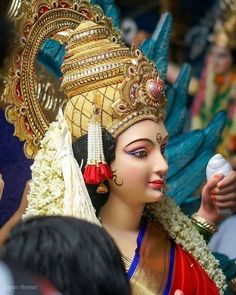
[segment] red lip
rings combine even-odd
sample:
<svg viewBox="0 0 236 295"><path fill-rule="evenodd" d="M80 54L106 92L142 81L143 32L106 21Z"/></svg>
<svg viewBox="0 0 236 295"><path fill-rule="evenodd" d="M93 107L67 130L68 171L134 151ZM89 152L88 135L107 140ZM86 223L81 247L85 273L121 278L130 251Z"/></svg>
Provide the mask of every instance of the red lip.
<svg viewBox="0 0 236 295"><path fill-rule="evenodd" d="M163 184L164 184L164 181L162 180L156 180L154 181L150 181L149 183Z"/></svg>
<svg viewBox="0 0 236 295"><path fill-rule="evenodd" d="M161 189L164 185L164 181L160 180L157 180L149 182L149 186L150 186L155 189Z"/></svg>

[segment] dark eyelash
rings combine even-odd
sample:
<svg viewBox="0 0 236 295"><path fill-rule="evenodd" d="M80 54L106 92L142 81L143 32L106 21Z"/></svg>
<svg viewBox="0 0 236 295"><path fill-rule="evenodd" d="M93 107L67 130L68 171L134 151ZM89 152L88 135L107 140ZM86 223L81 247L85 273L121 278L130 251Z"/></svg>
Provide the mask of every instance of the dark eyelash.
<svg viewBox="0 0 236 295"><path fill-rule="evenodd" d="M127 154L128 154L135 157L139 158L143 158L147 156L147 151L145 149L141 149L139 150L135 150L127 152ZM138 153L142 153L143 152L146 154L142 156L138 156Z"/></svg>

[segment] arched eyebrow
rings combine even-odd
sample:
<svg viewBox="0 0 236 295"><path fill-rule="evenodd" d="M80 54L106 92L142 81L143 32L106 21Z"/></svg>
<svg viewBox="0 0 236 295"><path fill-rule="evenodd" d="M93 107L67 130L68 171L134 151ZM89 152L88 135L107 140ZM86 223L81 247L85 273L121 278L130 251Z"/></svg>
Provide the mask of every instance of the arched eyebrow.
<svg viewBox="0 0 236 295"><path fill-rule="evenodd" d="M152 145L154 145L154 142L148 138L139 138L135 140L134 140L126 145L125 147L127 147L131 145L136 142L142 141L146 141L150 143Z"/></svg>
<svg viewBox="0 0 236 295"><path fill-rule="evenodd" d="M149 143L154 146L155 145L155 141L154 143L151 139L147 138L139 138L135 140L134 140L126 145L125 148L131 145L136 142L143 141L145 141ZM163 138L165 139L162 139L161 143L158 144L160 144L167 143L169 136L167 135Z"/></svg>

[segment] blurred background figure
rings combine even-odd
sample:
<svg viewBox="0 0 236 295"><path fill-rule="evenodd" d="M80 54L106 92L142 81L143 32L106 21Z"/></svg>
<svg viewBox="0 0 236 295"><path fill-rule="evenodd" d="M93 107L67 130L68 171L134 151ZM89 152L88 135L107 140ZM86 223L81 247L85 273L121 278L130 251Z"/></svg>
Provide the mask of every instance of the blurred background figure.
<svg viewBox="0 0 236 295"><path fill-rule="evenodd" d="M64 295L104 295L108 294L121 295L126 295L130 294L128 279L126 275L124 266L119 252L114 242L102 228L84 221L70 217L38 217L24 221L19 224L12 230L9 238L6 242L3 248L3 258L15 261L27 270L31 272L35 272L44 276L58 288Z"/></svg>
<svg viewBox="0 0 236 295"><path fill-rule="evenodd" d="M189 89L188 107L191 108L186 126L186 129L201 129L205 127L220 110L226 111L228 120L225 128L217 151L227 158L235 170L236 164L236 43L235 39L236 31L236 6L233 1L220 0L215 2L210 11L200 20L198 24L189 29L186 35L186 42L185 46L186 60L192 64L194 76L191 79ZM173 59L168 68L167 78L170 83L174 83L180 70L178 63L173 63Z"/></svg>
<svg viewBox="0 0 236 295"><path fill-rule="evenodd" d="M210 50L206 58L206 62L201 77L198 93L194 100L192 108L192 129L202 128L206 126L209 122L219 110L225 110L227 113L228 121L224 130L221 143L218 148L218 151L230 160L234 168L236 167L236 67L236 43L235 39L236 29L236 11L232 11L230 14L226 15L220 24L216 24L214 33L211 37L212 43Z"/></svg>
<svg viewBox="0 0 236 295"><path fill-rule="evenodd" d="M118 0L116 1L121 13L121 29L123 33L123 37L127 44L135 43L136 44L140 44L145 39L150 38L162 13L169 12L173 15L173 25L170 43L170 60L179 65L186 61L195 62L196 54L192 55L190 61L190 45L192 47L193 44L192 39L189 45L186 40L186 34L193 28L198 36L194 48L195 52L200 50L200 44L199 39L201 34L201 39L202 47L201 54L203 54L206 47L203 39L211 29L215 21L215 17L218 12L218 1L214 0L206 0L199 5L199 1L195 0L190 1L188 0L178 0L174 1L168 0L160 0L156 1L148 0L144 1L140 0ZM204 23L201 27L201 30L196 32L196 26L199 26L199 21L203 19L204 17ZM202 39L203 31L207 31L207 33Z"/></svg>

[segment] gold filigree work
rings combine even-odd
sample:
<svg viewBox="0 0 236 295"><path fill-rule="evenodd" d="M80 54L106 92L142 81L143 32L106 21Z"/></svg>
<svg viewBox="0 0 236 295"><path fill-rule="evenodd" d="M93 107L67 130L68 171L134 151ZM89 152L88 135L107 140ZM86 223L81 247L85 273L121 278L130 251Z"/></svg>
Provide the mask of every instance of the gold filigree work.
<svg viewBox="0 0 236 295"><path fill-rule="evenodd" d="M76 0L36 0L32 1L28 0L23 0L16 19L16 27L19 28L14 46L15 49L8 63L9 68L8 72L4 78L7 82L5 90L1 101L10 106L6 108L6 116L9 121L15 125L15 135L25 142L24 150L27 157L34 158L39 147L39 143L45 134L51 121L45 114L44 105L40 101L38 94L38 78L36 74L36 64L39 51L46 38L50 38L61 32L69 30L73 30L84 20L90 19L96 22L108 23L108 27L112 27L110 19L104 16L101 8L97 6L92 6L88 0L83 0L78 4ZM50 101L57 113L58 108ZM56 113L53 114L52 119L55 119Z"/></svg>
<svg viewBox="0 0 236 295"><path fill-rule="evenodd" d="M166 97L164 91L164 85L154 64L149 62L147 58L142 53L138 48L133 47L131 50L131 60L126 65L124 74L125 78L118 90L121 98L117 100L111 105L114 113L114 121L112 125L109 129L112 134L116 137L123 132L123 125L129 126L129 121L134 124L133 120L140 121L140 118L153 119L151 120L157 121L165 116Z"/></svg>

